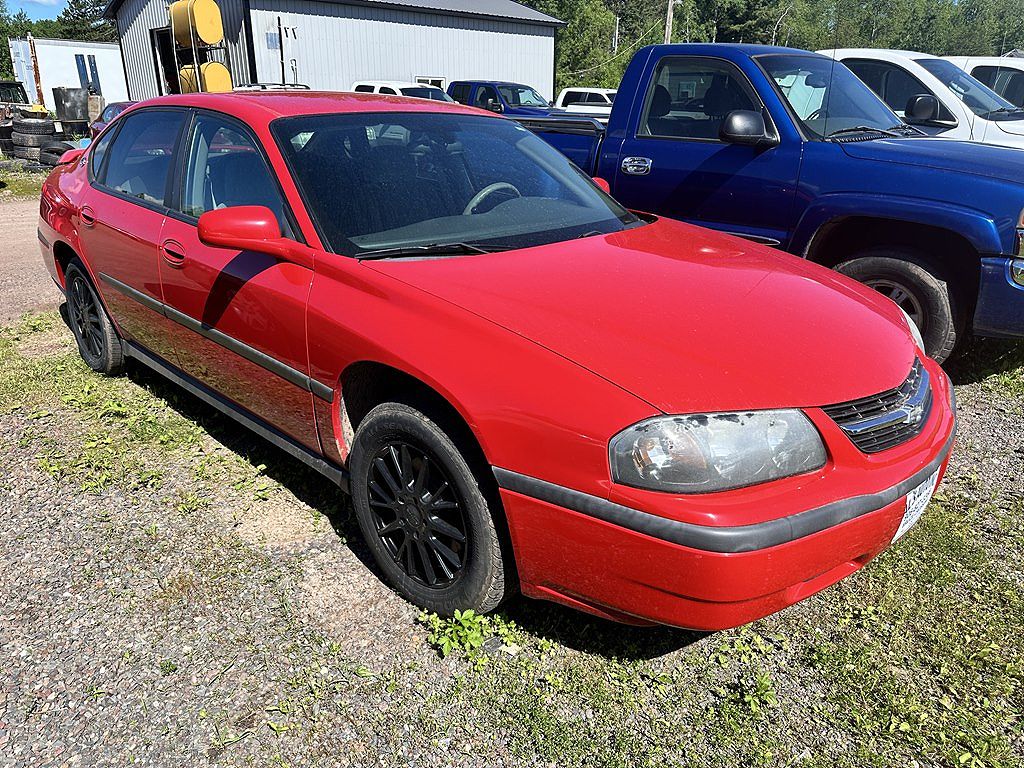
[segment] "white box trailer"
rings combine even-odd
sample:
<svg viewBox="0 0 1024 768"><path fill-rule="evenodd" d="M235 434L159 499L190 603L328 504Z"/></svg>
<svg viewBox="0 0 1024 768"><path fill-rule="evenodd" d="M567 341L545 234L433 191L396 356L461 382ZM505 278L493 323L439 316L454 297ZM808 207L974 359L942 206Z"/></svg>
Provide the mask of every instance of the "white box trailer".
<svg viewBox="0 0 1024 768"><path fill-rule="evenodd" d="M31 103L41 101L47 109L56 110L53 92L54 87L91 88L108 102L129 100L120 48L117 43L106 43L36 38L9 38L8 41L16 80L22 81ZM32 54L33 43L39 71L39 82L42 91L41 98L37 91L37 83Z"/></svg>

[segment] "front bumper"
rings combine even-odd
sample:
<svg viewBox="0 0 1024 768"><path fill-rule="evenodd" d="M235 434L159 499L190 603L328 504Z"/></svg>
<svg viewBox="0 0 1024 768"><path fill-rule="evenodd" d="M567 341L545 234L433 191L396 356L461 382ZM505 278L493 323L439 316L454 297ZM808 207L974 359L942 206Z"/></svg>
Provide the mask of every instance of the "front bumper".
<svg viewBox="0 0 1024 768"><path fill-rule="evenodd" d="M955 423L949 380L929 361L936 376L936 405L922 434L892 452L901 458L886 465L882 453L864 460L874 463L874 471L827 466L820 481L828 487L843 487L844 494L808 508L807 498L821 498L816 478L774 497L727 492L736 496L760 499L773 507L764 519L739 525L709 525L651 513L626 504L583 493L496 468L524 594L555 601L616 620L638 623L659 623L701 630L724 629L751 622L807 598L862 567L890 545L906 510L906 494L937 472L941 482L954 441ZM835 463L846 463L841 451L833 451ZM851 493L851 474L861 490Z"/></svg>
<svg viewBox="0 0 1024 768"><path fill-rule="evenodd" d="M973 324L974 333L981 336L1006 337L1024 336L1024 258L1000 257L982 257L978 299Z"/></svg>

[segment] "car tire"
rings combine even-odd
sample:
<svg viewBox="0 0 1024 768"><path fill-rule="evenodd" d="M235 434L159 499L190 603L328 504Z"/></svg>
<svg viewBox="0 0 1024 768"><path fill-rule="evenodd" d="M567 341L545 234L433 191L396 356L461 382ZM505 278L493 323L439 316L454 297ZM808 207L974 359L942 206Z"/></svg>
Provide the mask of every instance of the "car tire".
<svg viewBox="0 0 1024 768"><path fill-rule="evenodd" d="M352 498L359 527L385 579L405 598L424 609L450 616L457 610L491 611L502 602L512 581L506 574L507 565L494 512L468 462L449 435L422 411L394 402L377 405L362 419L354 438L350 460Z"/></svg>
<svg viewBox="0 0 1024 768"><path fill-rule="evenodd" d="M112 376L120 374L124 366L124 355L121 341L84 268L77 262L71 262L65 273L65 293L67 300L67 313L69 324L77 342L80 354L87 365L97 372Z"/></svg>
<svg viewBox="0 0 1024 768"><path fill-rule="evenodd" d="M14 133L40 135L52 135L55 130L54 121L48 118L13 118L12 124Z"/></svg>
<svg viewBox="0 0 1024 768"><path fill-rule="evenodd" d="M27 160L38 161L40 154L40 147L27 147L14 145L10 153L15 157Z"/></svg>
<svg viewBox="0 0 1024 768"><path fill-rule="evenodd" d="M940 268L924 255L909 249L880 248L863 252L856 257L835 266L837 271L867 285L893 300L916 321L924 341L926 354L941 363L949 358L963 334L963 321L958 315L956 299Z"/></svg>
<svg viewBox="0 0 1024 768"><path fill-rule="evenodd" d="M54 141L53 134L24 134L17 131L12 133L12 141L15 146L32 147L41 147Z"/></svg>

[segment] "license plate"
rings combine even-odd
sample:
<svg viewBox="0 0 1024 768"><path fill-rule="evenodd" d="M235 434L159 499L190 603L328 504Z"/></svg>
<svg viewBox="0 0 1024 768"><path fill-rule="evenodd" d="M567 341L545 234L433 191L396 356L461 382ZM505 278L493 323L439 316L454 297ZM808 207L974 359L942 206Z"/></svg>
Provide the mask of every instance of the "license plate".
<svg viewBox="0 0 1024 768"><path fill-rule="evenodd" d="M894 542L902 536L919 520L926 508L934 492L938 480L939 470L936 470L922 483L907 494L906 501L906 510L899 527L892 541Z"/></svg>

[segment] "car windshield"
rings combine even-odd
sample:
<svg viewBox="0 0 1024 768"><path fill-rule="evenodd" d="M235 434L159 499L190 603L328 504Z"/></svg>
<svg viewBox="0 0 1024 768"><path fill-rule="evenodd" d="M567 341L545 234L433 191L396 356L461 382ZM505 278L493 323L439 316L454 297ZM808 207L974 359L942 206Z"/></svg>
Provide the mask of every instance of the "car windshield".
<svg viewBox="0 0 1024 768"><path fill-rule="evenodd" d="M1018 112L1018 108L951 62L935 58L922 58L915 60L919 65L938 79L976 115L985 116L994 113Z"/></svg>
<svg viewBox="0 0 1024 768"><path fill-rule="evenodd" d="M0 102L7 103L24 104L28 103L27 97L21 83L0 83Z"/></svg>
<svg viewBox="0 0 1024 768"><path fill-rule="evenodd" d="M862 128L886 131L902 124L900 118L842 63L825 57L795 54L772 54L758 57L758 61L775 84L810 137L821 140L845 131Z"/></svg>
<svg viewBox="0 0 1024 768"><path fill-rule="evenodd" d="M432 87L425 86L421 87L405 87L400 89L402 94L406 96L427 99L442 101L453 101L442 90Z"/></svg>
<svg viewBox="0 0 1024 768"><path fill-rule="evenodd" d="M601 190L559 152L515 122L496 118L458 114L387 112L304 116L275 120L272 129L321 234L331 251L356 257L383 249L406 249L452 243L487 250L521 248L561 241L595 233L613 233L640 222Z"/></svg>
<svg viewBox="0 0 1024 768"><path fill-rule="evenodd" d="M504 100L511 106L531 106L548 107L548 101L530 87L517 85L502 85L498 87Z"/></svg>

